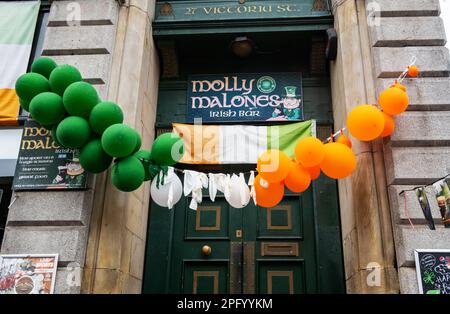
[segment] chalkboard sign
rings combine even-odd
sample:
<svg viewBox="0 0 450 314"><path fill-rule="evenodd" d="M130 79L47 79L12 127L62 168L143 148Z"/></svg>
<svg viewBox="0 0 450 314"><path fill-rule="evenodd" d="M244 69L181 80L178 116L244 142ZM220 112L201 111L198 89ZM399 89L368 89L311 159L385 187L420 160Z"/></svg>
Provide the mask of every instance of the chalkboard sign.
<svg viewBox="0 0 450 314"><path fill-rule="evenodd" d="M44 128L35 121L30 119L24 123L24 129L21 141L19 155L17 162L13 185L13 189L17 190L70 189L79 189L86 188L86 178L87 174L81 166L79 162L79 150L67 149L59 146L53 139L50 131Z"/></svg>
<svg viewBox="0 0 450 314"><path fill-rule="evenodd" d="M415 250L415 259L417 275L420 293L425 294L450 294L450 250L443 250L422 249L420 250Z"/></svg>

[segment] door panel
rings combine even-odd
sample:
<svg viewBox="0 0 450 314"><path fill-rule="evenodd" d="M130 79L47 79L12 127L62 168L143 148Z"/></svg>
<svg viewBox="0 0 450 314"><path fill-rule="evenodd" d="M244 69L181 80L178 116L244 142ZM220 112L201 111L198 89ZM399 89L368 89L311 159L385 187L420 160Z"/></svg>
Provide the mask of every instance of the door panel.
<svg viewBox="0 0 450 314"><path fill-rule="evenodd" d="M288 261L280 259L281 260L259 260L258 263L259 280L257 293L264 294L297 294L306 293L306 280L304 266L304 262L300 260L296 261Z"/></svg>
<svg viewBox="0 0 450 314"><path fill-rule="evenodd" d="M185 217L186 217L185 240L204 239L229 239L229 214L228 205L224 199L219 198L213 203L206 199L201 205L199 205L196 211L187 208Z"/></svg>
<svg viewBox="0 0 450 314"><path fill-rule="evenodd" d="M183 282L183 293L194 294L223 294L228 292L227 285L228 287L228 261L209 261L207 262L199 260L197 261L184 261L183 266L183 270L184 274L182 282Z"/></svg>
<svg viewBox="0 0 450 314"><path fill-rule="evenodd" d="M258 211L258 239L279 238L288 238L303 239L303 209L300 204L298 196L286 196L280 204L272 208L261 208Z"/></svg>
<svg viewBox="0 0 450 314"><path fill-rule="evenodd" d="M174 208L174 225L170 263L170 293L229 293L230 261L230 243L234 238L233 230L241 225L241 219L240 212L232 209L223 197L218 197L215 202L211 202L209 198L205 196L201 205L195 211L189 208L191 197L183 198ZM206 254L201 250L205 245L211 248L210 254Z"/></svg>
<svg viewBox="0 0 450 314"><path fill-rule="evenodd" d="M317 292L316 275L317 262L316 257L316 246L313 209L312 191L309 189L300 195L285 191L285 196L279 205L272 208L265 208L257 207L256 212L258 216L257 223L256 249L256 260L255 275L257 279L256 288L256 293L293 293L297 294L311 292ZM251 221L244 221L244 225L252 225Z"/></svg>
<svg viewBox="0 0 450 314"><path fill-rule="evenodd" d="M190 198L183 197L172 211L152 203L144 288L144 292L161 293L194 293L198 294L227 293L296 293L340 292L339 287L343 287L343 283L339 283L343 277L339 235L339 225L329 225L337 231L333 239L328 238L322 239L327 234L319 234L318 230L327 226L319 224L317 217L330 217L323 213L336 206L336 199L326 201L328 208L318 208L313 205L324 201L313 199L319 195L332 195L332 185L327 185L325 189L317 189L317 185L313 184L311 188L300 195L285 191L285 197L279 205L270 209L255 206L252 200L244 209L231 208L222 195L217 196L215 202L211 202L208 195L204 195L203 201L195 211L189 208ZM205 254L201 248L208 245L211 249L210 254ZM321 215L316 214L318 210L324 211ZM330 245L323 250L325 242ZM323 273L327 273L327 278L323 278ZM329 266L334 270L328 272ZM335 282L331 286L327 282ZM326 256L321 261L320 256Z"/></svg>

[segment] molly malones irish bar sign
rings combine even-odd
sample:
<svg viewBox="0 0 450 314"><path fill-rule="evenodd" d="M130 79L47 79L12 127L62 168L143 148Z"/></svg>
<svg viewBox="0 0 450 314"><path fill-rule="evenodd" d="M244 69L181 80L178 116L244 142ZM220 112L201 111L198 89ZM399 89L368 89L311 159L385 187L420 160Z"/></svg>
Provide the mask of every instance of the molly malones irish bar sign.
<svg viewBox="0 0 450 314"><path fill-rule="evenodd" d="M187 107L187 118L188 122L201 118L203 122L225 122L248 121L296 121L303 120L303 105L301 73L240 73L238 74L214 75L193 75L188 78Z"/></svg>

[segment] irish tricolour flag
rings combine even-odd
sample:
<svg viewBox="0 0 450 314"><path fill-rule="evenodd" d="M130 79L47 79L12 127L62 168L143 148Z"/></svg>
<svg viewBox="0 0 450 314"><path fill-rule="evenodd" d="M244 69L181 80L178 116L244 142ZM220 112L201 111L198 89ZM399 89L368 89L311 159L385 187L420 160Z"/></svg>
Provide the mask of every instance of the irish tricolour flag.
<svg viewBox="0 0 450 314"><path fill-rule="evenodd" d="M284 151L289 157L294 157L295 146L298 140L304 137L311 136L315 136L315 120L281 125L262 126L242 125L194 125L173 123L173 131L183 139L185 148L185 153L180 162L190 164L251 164L256 163L260 154L269 149L278 149Z"/></svg>
<svg viewBox="0 0 450 314"><path fill-rule="evenodd" d="M26 72L32 45L40 3L39 1L0 1L0 125L16 125L19 112L19 100L14 89L17 78L21 75Z"/></svg>

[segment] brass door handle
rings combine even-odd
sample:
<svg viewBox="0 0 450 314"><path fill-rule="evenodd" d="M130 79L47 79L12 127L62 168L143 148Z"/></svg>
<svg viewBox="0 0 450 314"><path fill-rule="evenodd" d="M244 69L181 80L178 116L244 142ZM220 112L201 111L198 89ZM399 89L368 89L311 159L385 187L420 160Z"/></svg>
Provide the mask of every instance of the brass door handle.
<svg viewBox="0 0 450 314"><path fill-rule="evenodd" d="M205 255L207 256L211 254L212 252L212 250L210 246L206 245L205 244L202 248L202 252L204 256Z"/></svg>

